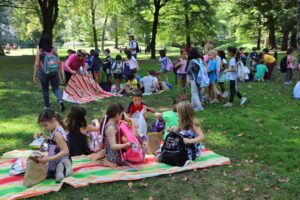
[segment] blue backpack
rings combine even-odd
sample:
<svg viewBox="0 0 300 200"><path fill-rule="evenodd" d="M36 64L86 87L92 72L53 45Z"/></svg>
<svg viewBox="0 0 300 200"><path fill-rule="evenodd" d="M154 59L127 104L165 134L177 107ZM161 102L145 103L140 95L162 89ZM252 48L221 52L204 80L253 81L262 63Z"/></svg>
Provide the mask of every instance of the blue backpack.
<svg viewBox="0 0 300 200"><path fill-rule="evenodd" d="M195 62L199 67L199 71L196 78L195 76L194 78L194 74L193 77L194 79L197 84L201 86L199 87L208 87L209 85L209 79L207 71L204 65L201 60L197 59L194 59L193 62Z"/></svg>
<svg viewBox="0 0 300 200"><path fill-rule="evenodd" d="M59 59L56 53L56 49L55 51L54 47L50 53L43 51L41 52L45 55L43 63L41 60L41 62L42 66L44 70L45 74L50 74L59 72Z"/></svg>

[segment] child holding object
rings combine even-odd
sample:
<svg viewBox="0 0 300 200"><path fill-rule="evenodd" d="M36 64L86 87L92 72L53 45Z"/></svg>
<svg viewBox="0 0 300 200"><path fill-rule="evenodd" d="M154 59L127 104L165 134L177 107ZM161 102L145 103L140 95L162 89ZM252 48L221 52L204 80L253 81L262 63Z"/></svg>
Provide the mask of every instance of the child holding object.
<svg viewBox="0 0 300 200"><path fill-rule="evenodd" d="M44 137L46 142L48 143L48 156L46 157L38 158L38 161L42 163L47 163L47 178L56 178L56 181L60 181L66 177L71 176L73 172L71 161L69 155L69 151L67 143L67 135L64 129L64 125L62 116L53 110L51 109L46 109L38 116L38 122L45 130L50 132L49 137L42 133L37 133L33 136L36 138Z"/></svg>

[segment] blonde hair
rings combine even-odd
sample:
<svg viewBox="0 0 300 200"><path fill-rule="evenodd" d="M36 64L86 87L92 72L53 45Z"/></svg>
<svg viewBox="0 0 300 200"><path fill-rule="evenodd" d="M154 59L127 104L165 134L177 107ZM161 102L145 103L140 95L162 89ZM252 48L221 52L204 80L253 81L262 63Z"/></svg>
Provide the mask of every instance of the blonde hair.
<svg viewBox="0 0 300 200"><path fill-rule="evenodd" d="M214 50L210 50L208 53L208 54L213 56L216 57L217 56L217 52Z"/></svg>
<svg viewBox="0 0 300 200"><path fill-rule="evenodd" d="M214 49L214 45L210 43L207 43L204 47L205 54L206 53L210 52L209 51Z"/></svg>
<svg viewBox="0 0 300 200"><path fill-rule="evenodd" d="M183 102L178 103L176 107L179 118L179 128L182 129L187 130L193 127L194 123L197 126L199 126L198 122L195 119L195 113L193 107L191 103L187 101L183 101Z"/></svg>

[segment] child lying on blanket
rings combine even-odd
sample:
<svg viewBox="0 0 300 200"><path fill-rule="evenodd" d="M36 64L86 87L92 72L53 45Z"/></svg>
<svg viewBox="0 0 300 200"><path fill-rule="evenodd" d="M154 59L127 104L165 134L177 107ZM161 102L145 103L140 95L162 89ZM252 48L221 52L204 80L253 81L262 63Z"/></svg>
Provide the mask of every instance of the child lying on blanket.
<svg viewBox="0 0 300 200"><path fill-rule="evenodd" d="M38 122L45 130L50 132L49 137L42 133L35 133L34 138L44 137L48 145L48 157L37 158L39 162L43 163L47 163L47 178L54 178L58 181L60 181L66 177L71 176L73 172L71 161L69 157L69 151L67 143L67 137L66 133L64 129L64 125L62 116L53 110L51 109L46 109L39 115Z"/></svg>

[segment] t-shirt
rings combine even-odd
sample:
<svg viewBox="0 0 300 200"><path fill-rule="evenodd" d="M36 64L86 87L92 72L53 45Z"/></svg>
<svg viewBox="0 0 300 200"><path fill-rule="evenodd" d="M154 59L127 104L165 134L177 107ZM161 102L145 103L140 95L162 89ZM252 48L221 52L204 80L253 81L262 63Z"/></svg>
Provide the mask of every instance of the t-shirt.
<svg viewBox="0 0 300 200"><path fill-rule="evenodd" d="M139 106L135 106L133 102L130 102L127 109L126 113L130 114L131 115L132 115L138 111L139 111L139 112L143 110L145 104L142 102Z"/></svg>
<svg viewBox="0 0 300 200"><path fill-rule="evenodd" d="M186 74L187 62L187 60L185 59L179 58L179 67L177 71L177 74Z"/></svg>
<svg viewBox="0 0 300 200"><path fill-rule="evenodd" d="M132 79L134 80L128 80L126 84L130 87L131 87L135 90L139 89L138 88L138 83L136 78Z"/></svg>
<svg viewBox="0 0 300 200"><path fill-rule="evenodd" d="M167 68L168 64L168 59L169 59L166 55L165 57L161 57L160 56L159 61L161 65L161 70L163 71Z"/></svg>
<svg viewBox="0 0 300 200"><path fill-rule="evenodd" d="M263 58L265 63L270 64L274 63L276 60L273 56L266 54L264 54Z"/></svg>
<svg viewBox="0 0 300 200"><path fill-rule="evenodd" d="M162 117L165 123L165 127L164 131L163 140L165 140L167 135L168 135L168 129L173 126L178 126L179 124L179 118L177 114L173 111L165 111L167 112L163 112Z"/></svg>
<svg viewBox="0 0 300 200"><path fill-rule="evenodd" d="M131 59L127 59L128 67L129 65L130 70L137 69L138 68L136 60L132 55Z"/></svg>
<svg viewBox="0 0 300 200"><path fill-rule="evenodd" d="M129 45L130 49L134 49L136 50L131 50L131 51L133 55L137 54L136 47L137 49L137 42L134 40L133 40L129 42Z"/></svg>
<svg viewBox="0 0 300 200"><path fill-rule="evenodd" d="M217 78L217 73L216 75L217 67L217 62L214 58L214 60L210 60L209 63L209 64L208 68L210 72L208 74L210 83L215 83Z"/></svg>
<svg viewBox="0 0 300 200"><path fill-rule="evenodd" d="M232 70L235 66L236 68L236 60L233 56L230 60L228 68L228 70ZM229 80L236 80L237 78L237 72L227 72L228 74Z"/></svg>
<svg viewBox="0 0 300 200"><path fill-rule="evenodd" d="M210 56L207 54L203 56L204 63L208 64L210 59Z"/></svg>
<svg viewBox="0 0 300 200"><path fill-rule="evenodd" d="M293 68L293 56L292 55L288 55L287 58L287 68Z"/></svg>
<svg viewBox="0 0 300 200"><path fill-rule="evenodd" d="M117 63L119 62L115 62L113 65L112 69L114 70L114 74L122 74L122 73L124 70L124 63L123 62Z"/></svg>
<svg viewBox="0 0 300 200"><path fill-rule="evenodd" d="M255 75L254 79L260 79L264 77L266 72L268 72L268 67L267 69L266 65L262 64L258 64L260 65L257 65L256 70L257 71Z"/></svg>
<svg viewBox="0 0 300 200"><path fill-rule="evenodd" d="M145 93L152 93L154 90L155 82L159 81L157 80L158 79L150 75L149 76L143 77L140 81L142 84L143 82Z"/></svg>
<svg viewBox="0 0 300 200"><path fill-rule="evenodd" d="M76 54L71 54L73 55L70 55L66 61L63 66L63 69L68 72L71 73L67 68L66 65L68 64L71 69L75 71L79 71L77 70L81 67L85 67L85 59L79 59Z"/></svg>

